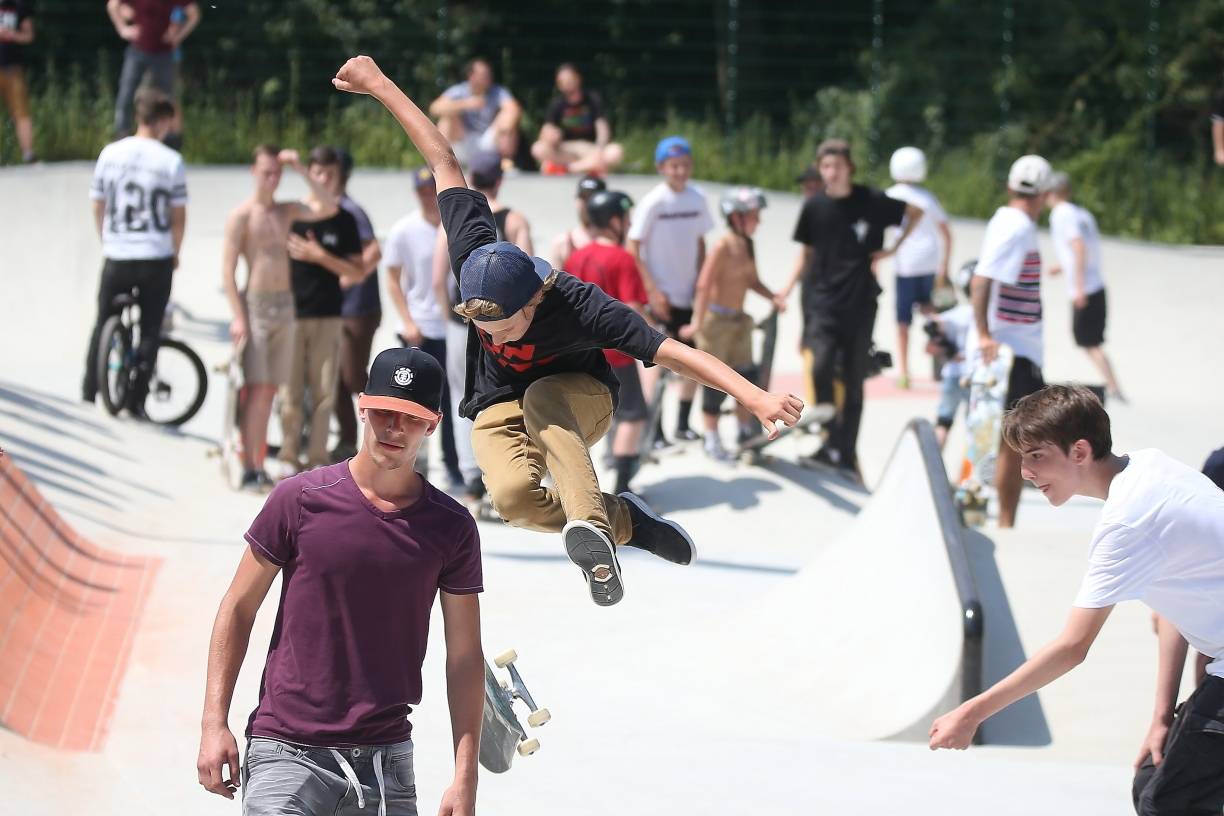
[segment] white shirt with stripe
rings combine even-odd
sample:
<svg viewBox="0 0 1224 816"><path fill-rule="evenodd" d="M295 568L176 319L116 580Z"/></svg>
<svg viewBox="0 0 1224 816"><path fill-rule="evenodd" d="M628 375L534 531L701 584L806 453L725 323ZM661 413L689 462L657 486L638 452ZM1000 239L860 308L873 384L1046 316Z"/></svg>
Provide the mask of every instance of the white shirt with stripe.
<svg viewBox="0 0 1224 816"><path fill-rule="evenodd" d="M1035 222L1019 209L1007 205L998 209L988 223L975 274L994 280L988 307L988 324L992 337L999 342L1011 346L1017 357L1027 358L1040 367L1043 363L1041 280L1042 265Z"/></svg>
<svg viewBox="0 0 1224 816"><path fill-rule="evenodd" d="M149 260L171 258L174 254L171 232L171 209L185 205L188 199L184 163L180 154L156 140L143 137L129 136L106 146L99 155L90 188L90 199L106 202L102 233L103 255L110 260Z"/></svg>

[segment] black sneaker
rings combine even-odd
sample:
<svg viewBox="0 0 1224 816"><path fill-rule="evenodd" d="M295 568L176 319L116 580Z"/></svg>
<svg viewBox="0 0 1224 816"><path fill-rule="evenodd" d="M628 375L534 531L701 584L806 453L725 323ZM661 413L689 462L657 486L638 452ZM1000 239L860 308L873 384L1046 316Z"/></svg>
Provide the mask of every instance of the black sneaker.
<svg viewBox="0 0 1224 816"><path fill-rule="evenodd" d="M675 430L674 439L678 442L686 442L697 441L702 439L701 435L689 428L684 428Z"/></svg>
<svg viewBox="0 0 1224 816"><path fill-rule="evenodd" d="M618 494L627 504L633 524L631 540L625 545L636 547L673 563L687 565L697 560L697 550L695 544L686 531L677 523L664 518L657 514L638 496L629 492Z"/></svg>
<svg viewBox="0 0 1224 816"><path fill-rule="evenodd" d="M253 493L260 493L264 492L263 482L260 477L263 475L262 471L254 470L247 470L243 474L239 487L239 491ZM264 476L265 480L268 477Z"/></svg>
<svg viewBox="0 0 1224 816"><path fill-rule="evenodd" d="M812 454L808 456L799 456L798 463L802 466L806 467L821 466L836 469L840 469L840 464L827 447L821 447Z"/></svg>
<svg viewBox="0 0 1224 816"><path fill-rule="evenodd" d="M608 537L588 522L580 520L568 521L563 529L562 534L568 556L580 569L587 581L592 600L599 606L611 606L623 599L624 591L619 565L614 548Z"/></svg>

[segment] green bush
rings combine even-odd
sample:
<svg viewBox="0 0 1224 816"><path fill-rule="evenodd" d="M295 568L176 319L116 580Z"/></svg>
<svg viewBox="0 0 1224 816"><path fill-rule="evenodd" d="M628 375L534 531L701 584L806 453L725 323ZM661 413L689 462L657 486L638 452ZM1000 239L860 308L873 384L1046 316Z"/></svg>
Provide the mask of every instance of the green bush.
<svg viewBox="0 0 1224 816"><path fill-rule="evenodd" d="M665 134L682 134L693 144L696 178L791 191L795 174L813 158L820 140L834 136L851 140L861 181L886 186L888 156L897 145L876 144L876 161L872 164L872 98L866 92L827 87L808 100L792 100L790 119L781 126L758 114L738 124L729 137L713 111L697 119L669 113L661 124L625 119L615 133L626 149L625 172L652 173L654 144ZM1218 171L1204 160L1186 164L1146 148L1143 135L1131 127L1069 155L1046 157L1072 175L1080 201L1095 212L1104 233L1180 243L1224 243L1224 216ZM262 141L303 148L320 142L346 145L359 165L408 168L422 162L393 119L371 100L336 97L323 112L308 118L296 111L277 87L237 93L216 88L192 93L185 105L185 155L191 163L220 164L246 163L251 147ZM47 74L31 94L38 154L47 161L93 159L109 139L114 97L108 71L95 76ZM1014 127L973 137L967 145L932 152L929 184L951 214L987 218L1003 200L1007 167L1015 157L1031 149L1029 135ZM0 163L15 163L20 156L8 121L0 131ZM940 143L937 133L914 139L920 146Z"/></svg>

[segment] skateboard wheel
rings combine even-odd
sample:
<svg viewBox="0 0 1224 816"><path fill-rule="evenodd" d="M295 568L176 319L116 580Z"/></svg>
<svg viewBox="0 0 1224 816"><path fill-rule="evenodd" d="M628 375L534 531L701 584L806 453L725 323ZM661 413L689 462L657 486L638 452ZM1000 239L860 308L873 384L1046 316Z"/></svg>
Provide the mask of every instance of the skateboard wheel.
<svg viewBox="0 0 1224 816"><path fill-rule="evenodd" d="M499 685L502 689L506 691L510 691L510 685L508 680L504 678L499 678L498 681Z"/></svg>
<svg viewBox="0 0 1224 816"><path fill-rule="evenodd" d="M515 650L508 650L497 656L494 660L495 665L499 668L504 668L517 660L517 654Z"/></svg>
<svg viewBox="0 0 1224 816"><path fill-rule="evenodd" d="M551 714L547 708L541 708L533 712L528 717L528 725L534 728L542 726L551 720Z"/></svg>
<svg viewBox="0 0 1224 816"><path fill-rule="evenodd" d="M540 743L538 739L532 738L519 743L517 747L517 751L519 755L524 757L532 755L540 749Z"/></svg>

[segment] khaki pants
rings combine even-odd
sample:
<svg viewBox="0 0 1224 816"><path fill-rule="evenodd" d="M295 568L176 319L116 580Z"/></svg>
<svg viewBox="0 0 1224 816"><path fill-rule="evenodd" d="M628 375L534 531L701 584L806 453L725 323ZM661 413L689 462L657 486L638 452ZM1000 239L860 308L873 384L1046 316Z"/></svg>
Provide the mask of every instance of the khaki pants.
<svg viewBox="0 0 1224 816"><path fill-rule="evenodd" d="M327 445L337 386L340 340L344 320L340 317L298 318L295 325L292 363L288 382L281 390L281 420L283 439L279 459L296 467L300 465L300 445L302 428L305 421L304 400L309 390L311 407L307 456L307 468L314 468L330 463Z"/></svg>
<svg viewBox="0 0 1224 816"><path fill-rule="evenodd" d="M608 388L589 374L569 373L544 377L530 385L521 400L498 403L483 410L473 423L472 442L492 503L502 517L511 525L547 532L560 532L568 520L586 520L603 532L618 546L628 542L632 535L632 521L624 500L601 491L588 449L604 435L610 424L613 407ZM546 473L552 476L554 487L546 488L541 483Z"/></svg>

